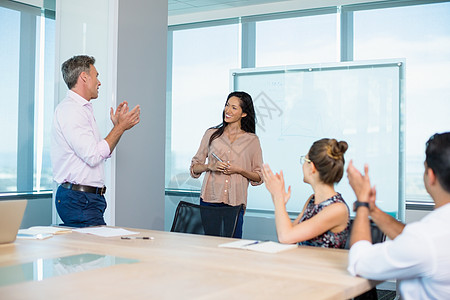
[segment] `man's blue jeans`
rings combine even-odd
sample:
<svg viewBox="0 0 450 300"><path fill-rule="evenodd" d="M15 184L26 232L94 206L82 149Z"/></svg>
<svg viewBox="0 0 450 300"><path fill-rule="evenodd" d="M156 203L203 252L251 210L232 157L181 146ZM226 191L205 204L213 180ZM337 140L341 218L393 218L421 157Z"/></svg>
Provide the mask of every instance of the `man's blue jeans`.
<svg viewBox="0 0 450 300"><path fill-rule="evenodd" d="M242 232L243 226L243 222L244 210L243 208L240 212L236 226L235 232L233 237L236 238L242 238L243 230ZM201 197L200 200L200 205L203 206L222 207L227 206L231 206L223 203L214 203L204 202Z"/></svg>
<svg viewBox="0 0 450 300"><path fill-rule="evenodd" d="M61 219L64 223L63 226L78 227L86 227L91 226L106 225L103 216L106 206L106 201L103 195L71 190L59 186L56 194L55 201L57 211Z"/></svg>

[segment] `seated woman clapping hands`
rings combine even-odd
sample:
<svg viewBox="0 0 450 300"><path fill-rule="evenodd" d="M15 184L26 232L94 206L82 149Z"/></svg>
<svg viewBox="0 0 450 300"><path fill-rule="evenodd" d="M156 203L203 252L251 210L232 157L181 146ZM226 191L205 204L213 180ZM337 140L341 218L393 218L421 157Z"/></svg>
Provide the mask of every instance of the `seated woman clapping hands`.
<svg viewBox="0 0 450 300"><path fill-rule="evenodd" d="M283 172L274 174L267 163L263 168L263 175L266 188L271 194L275 210L275 217L278 240L282 243L297 243L304 245L333 248L344 248L349 232L349 209L342 197L334 188L334 184L339 182L343 176L344 166L344 155L349 145L344 141L339 142L335 139L322 139L313 143L307 155L301 157L300 161L303 169L303 181L311 186L314 192L306 202L301 212L295 220L291 221L286 210L286 204L291 195L291 186L286 193Z"/></svg>

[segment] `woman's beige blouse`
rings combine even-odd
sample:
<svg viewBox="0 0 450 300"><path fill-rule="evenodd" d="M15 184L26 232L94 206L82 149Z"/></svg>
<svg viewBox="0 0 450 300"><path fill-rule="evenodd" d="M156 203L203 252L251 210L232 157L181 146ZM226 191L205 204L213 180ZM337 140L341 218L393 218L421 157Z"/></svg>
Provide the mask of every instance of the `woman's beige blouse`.
<svg viewBox="0 0 450 300"><path fill-rule="evenodd" d="M254 133L246 133L239 137L232 143L225 134L213 140L210 147L208 147L210 137L216 129L208 129L203 136L200 146L196 154L191 161L190 173L193 178L198 178L202 174L195 174L193 171L193 166L198 163L204 164L207 158L210 160L216 160L212 155L213 152L223 161L236 165L248 171L255 172L260 176L261 180L258 182L249 181L254 186L259 185L263 183L261 170L263 162L262 157L262 152L259 139ZM205 202L218 203L223 203L235 206L242 204L247 205L247 194L249 179L239 174L226 175L221 172L215 172L207 171L204 178L200 196Z"/></svg>

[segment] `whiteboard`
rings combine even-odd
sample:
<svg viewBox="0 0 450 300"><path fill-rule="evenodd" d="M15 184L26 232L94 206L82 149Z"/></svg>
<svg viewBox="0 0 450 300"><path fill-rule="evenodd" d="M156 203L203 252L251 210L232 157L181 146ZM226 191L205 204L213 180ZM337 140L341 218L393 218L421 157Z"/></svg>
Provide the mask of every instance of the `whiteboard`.
<svg viewBox="0 0 450 300"><path fill-rule="evenodd" d="M346 141L349 147L345 155L346 165L352 160L357 168L362 172L364 164L368 162L371 181L377 187L377 204L383 210L404 221L403 164L403 131L402 127L403 77L405 64L404 60L384 60L365 62L346 62L342 63L231 70L231 89L237 91L245 91L252 95L257 118L256 132L260 139L264 161L276 172L283 170L286 186L292 185L292 194L286 209L291 212L299 212L312 192L312 188L303 182L303 176L299 158L307 153L313 142L322 138L334 138ZM273 210L272 200L264 185L249 188L248 208L260 210ZM336 191L340 192L350 208L356 199L349 183L345 172L342 180L336 187Z"/></svg>

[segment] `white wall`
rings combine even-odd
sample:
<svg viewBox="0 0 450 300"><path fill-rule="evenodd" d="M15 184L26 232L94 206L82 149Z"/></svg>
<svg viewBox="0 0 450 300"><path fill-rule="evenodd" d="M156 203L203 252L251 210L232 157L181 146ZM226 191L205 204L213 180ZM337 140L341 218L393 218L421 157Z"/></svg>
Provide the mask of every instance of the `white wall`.
<svg viewBox="0 0 450 300"><path fill-rule="evenodd" d="M131 107L141 104L141 123L123 135L113 155L106 165L107 207L105 218L107 225L113 225L152 229L163 229L164 205L164 165L165 131L167 28L168 1L164 0L92 0L57 0L56 5L56 46L56 96L55 105L63 99L67 91L61 75L60 67L63 62L74 55L85 54L94 56L101 83L99 98L93 102L96 119L103 137L107 135L112 126L109 116L109 107L116 107L116 103L127 100ZM59 223L54 212L53 223Z"/></svg>

